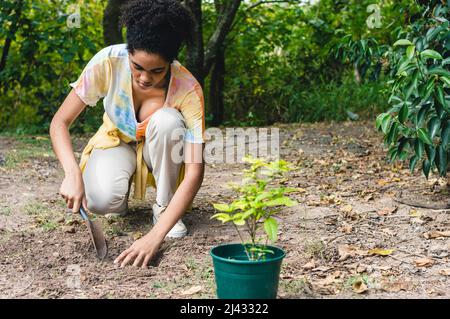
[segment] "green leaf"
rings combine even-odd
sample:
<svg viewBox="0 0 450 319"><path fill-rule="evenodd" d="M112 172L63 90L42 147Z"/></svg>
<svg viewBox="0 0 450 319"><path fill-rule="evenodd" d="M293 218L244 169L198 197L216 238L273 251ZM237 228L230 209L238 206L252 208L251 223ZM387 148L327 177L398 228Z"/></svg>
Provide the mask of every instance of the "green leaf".
<svg viewBox="0 0 450 319"><path fill-rule="evenodd" d="M400 125L396 122L394 122L391 126L391 127L387 136L387 140L386 140L388 145L389 145L397 140L396 139L398 131L398 125Z"/></svg>
<svg viewBox="0 0 450 319"><path fill-rule="evenodd" d="M397 156L398 152L398 148L396 146L392 146L389 150L387 156L390 162L393 162Z"/></svg>
<svg viewBox="0 0 450 319"><path fill-rule="evenodd" d="M247 207L248 203L242 200L235 200L237 201L233 201L230 206L232 212L233 211L238 209L241 210L245 210Z"/></svg>
<svg viewBox="0 0 450 319"><path fill-rule="evenodd" d="M434 109L436 110L436 114L438 115L440 119L443 119L445 115L446 114L447 114L443 107L438 103L434 103Z"/></svg>
<svg viewBox="0 0 450 319"><path fill-rule="evenodd" d="M429 49L422 51L420 54L421 57L426 59L430 58L435 59L443 59L440 53L437 52L433 50Z"/></svg>
<svg viewBox="0 0 450 319"><path fill-rule="evenodd" d="M418 159L422 158L424 149L424 144L422 140L418 139L416 139L414 145L415 155Z"/></svg>
<svg viewBox="0 0 450 319"><path fill-rule="evenodd" d="M272 197L274 197L274 193L266 191L265 191L261 193L257 196L256 195L255 201L263 201L265 199Z"/></svg>
<svg viewBox="0 0 450 319"><path fill-rule="evenodd" d="M230 205L224 204L213 204L213 206L216 210L225 212L229 212L228 213L233 211L232 207Z"/></svg>
<svg viewBox="0 0 450 319"><path fill-rule="evenodd" d="M445 147L443 148L448 149L448 145L450 141L450 120L446 120L448 121L444 124L443 129L441 133L441 144Z"/></svg>
<svg viewBox="0 0 450 319"><path fill-rule="evenodd" d="M394 101L398 103L402 103L404 101L401 98L396 95L391 95L388 101L388 103L392 103L390 102ZM379 114L382 115L384 115L389 113L381 113L383 114Z"/></svg>
<svg viewBox="0 0 450 319"><path fill-rule="evenodd" d="M303 188L287 187L285 187L283 192L285 193L289 193L303 191L305 190Z"/></svg>
<svg viewBox="0 0 450 319"><path fill-rule="evenodd" d="M433 41L437 34L442 30L441 27L438 27L436 28L433 27L429 29L426 35L426 40L429 42Z"/></svg>
<svg viewBox="0 0 450 319"><path fill-rule="evenodd" d="M417 163L418 159L419 158L415 155L410 158L409 168L411 173L412 174Z"/></svg>
<svg viewBox="0 0 450 319"><path fill-rule="evenodd" d="M423 100L427 100L429 96L430 96L434 89L435 82L433 78L430 78L426 84L425 91L423 95L422 96Z"/></svg>
<svg viewBox="0 0 450 319"><path fill-rule="evenodd" d="M398 149L397 154L398 152L398 158L400 161L404 161L406 160L408 156L408 152L404 151L399 151Z"/></svg>
<svg viewBox="0 0 450 319"><path fill-rule="evenodd" d="M447 152L444 148L443 145L439 145L437 148L436 166L437 166L440 176L444 176L446 175L447 167Z"/></svg>
<svg viewBox="0 0 450 319"><path fill-rule="evenodd" d="M427 179L428 179L430 170L431 169L431 165L429 160L427 159L425 159L422 164L422 170L426 178Z"/></svg>
<svg viewBox="0 0 450 319"><path fill-rule="evenodd" d="M406 53L408 58L411 59L414 57L415 50L415 46L413 45L409 45L406 51Z"/></svg>
<svg viewBox="0 0 450 319"><path fill-rule="evenodd" d="M222 222L223 223L228 222L232 219L230 215L225 213L219 213L214 215L209 219L216 219Z"/></svg>
<svg viewBox="0 0 450 319"><path fill-rule="evenodd" d="M436 150L434 146L429 145L425 145L425 151L427 155L428 160L432 163L433 163L435 158L436 152Z"/></svg>
<svg viewBox="0 0 450 319"><path fill-rule="evenodd" d="M266 233L268 236L269 240L273 242L276 241L277 237L278 225L277 221L274 218L270 217L266 219L264 223L264 229Z"/></svg>
<svg viewBox="0 0 450 319"><path fill-rule="evenodd" d="M250 208L250 209L242 213L242 218L245 219L246 219L252 215L254 215L256 211L255 208Z"/></svg>
<svg viewBox="0 0 450 319"><path fill-rule="evenodd" d="M429 69L427 73L431 75L437 75L441 76L448 77L450 78L450 72L446 70L441 67L436 67L432 69Z"/></svg>
<svg viewBox="0 0 450 319"><path fill-rule="evenodd" d="M412 79L409 85L407 86L405 94L405 98L408 99L414 90L417 86L418 77L419 75L419 71L417 70L413 72Z"/></svg>
<svg viewBox="0 0 450 319"><path fill-rule="evenodd" d="M294 206L298 204L297 202L289 198L289 197L284 196L279 198L278 198L264 202L264 206L268 207L279 206Z"/></svg>
<svg viewBox="0 0 450 319"><path fill-rule="evenodd" d="M441 122L439 118L437 117L432 117L428 123L428 130L430 139L432 140L438 131L440 127Z"/></svg>
<svg viewBox="0 0 450 319"><path fill-rule="evenodd" d="M439 166L438 165L439 170L439 174L442 176L444 176L447 174L448 156L447 152L444 147L443 145L439 145L438 150Z"/></svg>
<svg viewBox="0 0 450 319"><path fill-rule="evenodd" d="M376 125L377 129L382 131L385 135L391 119L391 115L388 113L382 113L378 115L376 121Z"/></svg>
<svg viewBox="0 0 450 319"><path fill-rule="evenodd" d="M420 109L418 113L417 112L416 123L416 127L418 127L422 126L422 123L426 115L429 108L429 105L423 105Z"/></svg>
<svg viewBox="0 0 450 319"><path fill-rule="evenodd" d="M443 108L447 110L447 104L445 100L443 87L439 85L438 84L435 88L435 95L436 99L440 104Z"/></svg>
<svg viewBox="0 0 450 319"><path fill-rule="evenodd" d="M400 110L398 116L398 118L399 122L403 124L408 117L409 111L408 107L405 103Z"/></svg>
<svg viewBox="0 0 450 319"><path fill-rule="evenodd" d="M450 87L450 77L442 76L441 75L440 79L443 83L449 87Z"/></svg>
<svg viewBox="0 0 450 319"><path fill-rule="evenodd" d="M407 46L407 45L409 46L413 44L412 42L406 39L400 39L395 42L393 46L395 47L396 46Z"/></svg>
<svg viewBox="0 0 450 319"><path fill-rule="evenodd" d="M398 152L402 152L404 148L405 145L407 145L409 139L404 136L400 138L399 141L397 149L398 149Z"/></svg>
<svg viewBox="0 0 450 319"><path fill-rule="evenodd" d="M431 145L433 144L432 141L429 136L426 129L424 128L420 128L417 132L419 139L423 141L425 143Z"/></svg>
<svg viewBox="0 0 450 319"><path fill-rule="evenodd" d="M414 68L416 68L415 64L412 63L411 60L407 59L400 64L397 72L396 75L400 75L401 73L406 72Z"/></svg>

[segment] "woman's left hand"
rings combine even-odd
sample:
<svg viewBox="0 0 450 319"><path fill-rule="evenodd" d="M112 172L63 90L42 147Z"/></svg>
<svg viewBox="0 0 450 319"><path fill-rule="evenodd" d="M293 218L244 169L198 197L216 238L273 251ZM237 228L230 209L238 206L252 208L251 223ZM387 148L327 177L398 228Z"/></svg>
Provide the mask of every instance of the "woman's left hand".
<svg viewBox="0 0 450 319"><path fill-rule="evenodd" d="M155 255L159 248L163 240L157 238L154 234L149 233L141 238L135 241L128 249L124 251L115 259L114 264L120 264L121 268L130 263L134 263L132 265L137 267L146 268L151 258Z"/></svg>

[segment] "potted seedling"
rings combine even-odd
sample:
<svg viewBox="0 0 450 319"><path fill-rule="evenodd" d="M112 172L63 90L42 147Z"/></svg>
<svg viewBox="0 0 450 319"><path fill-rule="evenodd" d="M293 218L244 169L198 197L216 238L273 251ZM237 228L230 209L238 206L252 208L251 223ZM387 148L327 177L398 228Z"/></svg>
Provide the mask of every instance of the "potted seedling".
<svg viewBox="0 0 450 319"><path fill-rule="evenodd" d="M240 243L223 244L212 248L210 252L213 261L218 299L225 299L236 298L243 299L276 299L282 259L286 256L282 248L270 245L277 241L278 225L276 214L284 206L293 206L298 203L285 195L294 192L299 189L282 186L280 183L286 178L287 172L294 169L293 165L283 160L269 161L248 156L243 160L251 166L244 170L244 177L240 183L230 183L229 185L238 195L236 199L230 203L216 203L212 205L219 212L211 217L225 223L230 223L235 227L240 239Z"/></svg>

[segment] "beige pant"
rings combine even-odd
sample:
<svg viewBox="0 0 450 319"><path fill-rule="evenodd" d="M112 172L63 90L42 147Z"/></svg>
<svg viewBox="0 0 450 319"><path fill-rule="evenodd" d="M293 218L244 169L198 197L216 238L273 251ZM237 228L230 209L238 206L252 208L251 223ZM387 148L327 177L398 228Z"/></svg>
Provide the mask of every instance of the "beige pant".
<svg viewBox="0 0 450 319"><path fill-rule="evenodd" d="M128 203L133 175L136 169L136 141L128 144L121 141L119 146L107 149L94 149L89 157L83 174L83 178L88 209L93 213L99 214L118 213L125 213L128 209ZM156 185L156 203L160 206L167 206L175 193L177 181L183 158L183 145L184 133L186 128L183 116L177 109L170 107L163 107L155 112L149 121L145 134L145 142L143 152L144 160L155 179Z"/></svg>

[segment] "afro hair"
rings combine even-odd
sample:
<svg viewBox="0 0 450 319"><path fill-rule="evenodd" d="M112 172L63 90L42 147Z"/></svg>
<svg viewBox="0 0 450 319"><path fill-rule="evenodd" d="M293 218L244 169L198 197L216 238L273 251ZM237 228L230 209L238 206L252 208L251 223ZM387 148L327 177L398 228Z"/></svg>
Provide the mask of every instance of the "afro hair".
<svg viewBox="0 0 450 319"><path fill-rule="evenodd" d="M178 54L183 43L190 43L192 40L194 21L190 11L177 0L133 0L125 4L121 9L121 25L127 28L126 38L128 51L132 53L136 50L142 50L149 53L156 53L160 55L170 62L177 58Z"/></svg>

